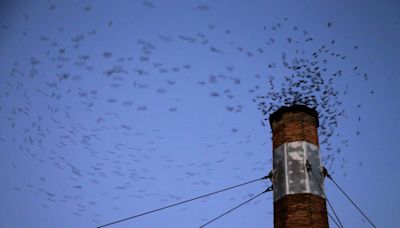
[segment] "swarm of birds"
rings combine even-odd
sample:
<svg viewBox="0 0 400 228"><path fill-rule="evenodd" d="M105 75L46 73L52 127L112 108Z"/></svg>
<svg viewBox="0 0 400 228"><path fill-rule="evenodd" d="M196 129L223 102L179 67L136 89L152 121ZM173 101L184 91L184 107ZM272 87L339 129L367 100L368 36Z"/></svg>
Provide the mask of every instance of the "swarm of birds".
<svg viewBox="0 0 400 228"><path fill-rule="evenodd" d="M126 198L141 200L154 196L162 202L172 202L184 197L178 194L167 193L142 187L168 177L167 172L160 173L149 167L156 160L163 170L180 173L173 180L203 187L211 185L209 178L217 176L218 170L225 167L235 179L242 179L241 170L247 169L264 175L271 163L271 159L265 159L267 141L262 141L262 152L249 150L237 152L257 143L251 130L236 123L246 119L245 115L258 110L251 104L252 99L262 114L261 125L268 127L268 116L282 106L301 104L317 110L320 116L320 137L325 163L331 169L341 151L340 145L332 144L332 139L340 135L336 131L341 119L347 116L342 103L349 87L342 88L336 85L348 75L353 73L368 81L368 75L355 66L349 71L342 70L339 66L348 60L345 55L335 51L336 40L321 43L307 31L296 25L291 25L288 17L273 25L259 28L260 36L269 35L256 47L248 47L235 40L235 30L231 28L220 28L218 24L205 24L194 33L159 34L151 38L135 37L133 45L130 38L126 46L133 47L129 52L111 50L101 47L90 50L91 42L98 42L99 36L110 32L119 22L108 19L85 31L73 32L63 26L56 28L57 36L68 39L57 40L50 34L32 35L27 31L14 31L11 26L2 25L2 33L38 40L37 50L26 58L20 56L14 60L9 68L9 75L1 78L0 103L0 122L4 130L0 135L0 146L16 153L9 166L17 173L23 171L26 164L17 162L22 156L36 166L45 167L49 174L58 173L69 187L68 191L59 191L45 174L39 174L35 180L14 187L15 192L31 191L36 193L45 200L41 206L46 209L57 203L70 204L74 208L73 215L79 217L90 216L94 224L100 224L102 214L95 209L99 202L91 193L85 199L83 191L95 188L101 200L113 201L113 210L120 211L119 202ZM175 150L175 145L168 144L179 140L171 136L185 126L184 116L192 109L193 121L202 118L196 113L199 106L208 109L203 113L222 111L225 121L218 121L214 127L222 130L215 136L206 129L196 129L204 136L197 138L192 153L196 153L196 161L182 161L177 154L164 152L161 148L166 145ZM228 64L208 69L209 62L199 65L195 51L206 56L203 61L215 62L236 57ZM240 62L253 62L262 58L263 67L244 76L242 72L249 69ZM283 50L277 61L268 56L279 42L284 43L288 50ZM157 11L157 4L147 0L140 3L141 10ZM201 13L212 12L212 5L199 4L192 8ZM97 8L86 4L80 10L85 14L92 14ZM179 55L178 50L186 50L192 57L168 58L173 54ZM51 13L62 9L55 4L48 4L46 9ZM27 24L35 18L28 13L24 13L23 18ZM97 186L111 186L112 190L103 190ZM196 74L199 68L206 69L207 73ZM245 158L248 165L234 162ZM332 29L333 23L328 21L326 29ZM343 138L342 145L348 145L348 140ZM347 161L343 158L340 162L342 167ZM211 151L202 157L202 151ZM294 35L282 39L282 35ZM207 107L198 105L207 102ZM360 48L356 44L352 50ZM340 61L335 65L330 62Z"/></svg>
<svg viewBox="0 0 400 228"><path fill-rule="evenodd" d="M283 106L303 105L316 110L319 114L320 125L318 130L320 143L323 155L323 163L333 172L332 167L336 158L335 154L341 154L341 146L349 144L347 140L342 141L342 145L333 144L331 140L340 136L336 131L341 120L348 116L344 107L343 102L348 89L348 85L344 88L339 87L338 84L346 79L347 76L356 75L363 75L362 79L368 81L368 73L362 73L356 65L352 71L346 72L342 69L346 64L346 55L335 51L335 40L325 43L319 43L305 30L303 30L297 41L293 38L287 38L288 46L293 48L292 55L282 52L280 65L274 62L267 64L267 69L274 69L280 67L287 71L284 75L270 76L267 83L268 91L265 95L257 96L253 101L257 103L258 109L262 112L263 118L260 123L265 127L270 115L278 109ZM278 77L285 79L278 86L275 82ZM279 23L271 29L276 31L283 26ZM300 32L299 27L293 26L293 32ZM332 26L332 22L328 22L327 27L329 30ZM311 47L308 50L303 48L307 46ZM353 49L358 49L358 45L355 45ZM329 63L337 61L337 64ZM361 122L361 116L357 119ZM287 21L286 17L283 21ZM298 49L300 45L302 49ZM314 43L310 45L307 43Z"/></svg>

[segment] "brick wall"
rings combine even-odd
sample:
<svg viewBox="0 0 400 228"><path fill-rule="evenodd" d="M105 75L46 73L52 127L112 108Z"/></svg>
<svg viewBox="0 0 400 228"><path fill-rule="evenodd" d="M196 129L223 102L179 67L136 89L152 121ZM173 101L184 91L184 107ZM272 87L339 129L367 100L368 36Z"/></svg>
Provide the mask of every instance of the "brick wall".
<svg viewBox="0 0 400 228"><path fill-rule="evenodd" d="M318 146L318 130L317 132L318 124L318 115L316 111L312 109L309 109L303 106L294 106L290 107L284 107L280 109L274 113L270 116L270 122L273 134L273 149L277 148L277 147L286 142L305 141L313 144Z"/></svg>
<svg viewBox="0 0 400 228"><path fill-rule="evenodd" d="M311 194L295 194L291 195L288 195L274 202L274 228L325 228L329 227L327 217L327 212L325 199Z"/></svg>

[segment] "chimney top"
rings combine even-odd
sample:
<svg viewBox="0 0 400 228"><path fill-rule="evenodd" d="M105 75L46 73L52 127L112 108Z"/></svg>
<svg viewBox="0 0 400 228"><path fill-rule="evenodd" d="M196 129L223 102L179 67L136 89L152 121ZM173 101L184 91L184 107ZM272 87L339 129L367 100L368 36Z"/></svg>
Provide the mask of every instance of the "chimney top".
<svg viewBox="0 0 400 228"><path fill-rule="evenodd" d="M272 126L272 122L277 121L281 119L283 114L285 113L302 112L314 117L315 117L316 121L316 127L320 126L319 125L318 118L318 113L315 109L307 107L308 106L302 105L295 105L291 106L283 106L269 116L269 121L271 126Z"/></svg>

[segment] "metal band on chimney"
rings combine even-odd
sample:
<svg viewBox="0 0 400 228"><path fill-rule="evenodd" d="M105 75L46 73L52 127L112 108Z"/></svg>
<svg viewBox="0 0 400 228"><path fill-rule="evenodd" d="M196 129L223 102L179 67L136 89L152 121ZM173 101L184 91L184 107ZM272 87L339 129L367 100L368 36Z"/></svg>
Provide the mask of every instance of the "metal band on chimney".
<svg viewBox="0 0 400 228"><path fill-rule="evenodd" d="M316 195L324 198L324 194L321 190L321 185L323 185L323 181L322 168L319 156L319 147L310 143L303 141L293 142L285 143L274 149L273 154L273 178L272 178L274 189L274 202L284 196L292 194L308 193ZM313 174L307 172L306 161L314 168L314 172L315 180L311 175Z"/></svg>

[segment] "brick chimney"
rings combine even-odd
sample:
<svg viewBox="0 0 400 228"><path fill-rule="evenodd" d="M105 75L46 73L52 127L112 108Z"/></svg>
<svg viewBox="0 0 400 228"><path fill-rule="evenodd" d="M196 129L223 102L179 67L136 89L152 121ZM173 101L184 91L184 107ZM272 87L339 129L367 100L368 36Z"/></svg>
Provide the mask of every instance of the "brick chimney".
<svg viewBox="0 0 400 228"><path fill-rule="evenodd" d="M323 188L324 177L322 173L322 167L319 154L318 133L318 113L313 109L300 105L288 107L282 107L272 114L269 119L273 135L273 179L272 177L274 196L274 228L325 228L329 227L327 215L326 201Z"/></svg>

